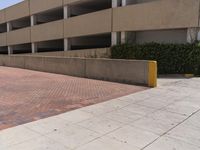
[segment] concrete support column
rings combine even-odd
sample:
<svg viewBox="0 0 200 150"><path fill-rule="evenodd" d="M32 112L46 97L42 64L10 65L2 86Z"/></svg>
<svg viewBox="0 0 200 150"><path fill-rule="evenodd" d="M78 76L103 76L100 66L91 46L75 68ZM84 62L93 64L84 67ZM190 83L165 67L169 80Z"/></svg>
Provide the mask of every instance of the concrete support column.
<svg viewBox="0 0 200 150"><path fill-rule="evenodd" d="M13 31L12 30L12 24L9 22L7 22L7 32Z"/></svg>
<svg viewBox="0 0 200 150"><path fill-rule="evenodd" d="M13 54L13 50L12 46L8 46L8 55L9 55Z"/></svg>
<svg viewBox="0 0 200 150"><path fill-rule="evenodd" d="M117 37L118 39L117 34L117 32L112 32L111 35L111 46L114 46L118 44L117 41L118 41Z"/></svg>
<svg viewBox="0 0 200 150"><path fill-rule="evenodd" d="M200 41L200 28L188 28L187 33L187 42L189 43L193 43L197 41Z"/></svg>
<svg viewBox="0 0 200 150"><path fill-rule="evenodd" d="M121 32L121 44L127 43L126 42L126 32L124 31L125 32ZM126 6L127 4L127 0L121 0L121 2L122 6Z"/></svg>
<svg viewBox="0 0 200 150"><path fill-rule="evenodd" d="M127 4L127 0L122 0L121 4L123 5L121 6L126 6Z"/></svg>
<svg viewBox="0 0 200 150"><path fill-rule="evenodd" d="M65 38L64 41L64 51L68 51L71 50L71 46L70 41L68 38ZM64 8L64 19L68 19L69 18L71 14L70 13L70 9L68 5L64 6L63 10Z"/></svg>
<svg viewBox="0 0 200 150"><path fill-rule="evenodd" d="M36 22L36 17L37 16L33 15L31 17L31 26L32 26L36 25L37 21Z"/></svg>
<svg viewBox="0 0 200 150"><path fill-rule="evenodd" d="M68 5L64 6L63 10L64 8L64 19L65 19L69 18L71 14L70 13L70 9Z"/></svg>
<svg viewBox="0 0 200 150"><path fill-rule="evenodd" d="M112 32L111 35L111 46L117 45L117 32ZM118 0L112 0L112 8L114 8L118 7L118 3L119 5Z"/></svg>
<svg viewBox="0 0 200 150"><path fill-rule="evenodd" d="M32 53L37 53L38 51L37 43L31 43ZM33 26L37 24L36 16L34 15L32 15L31 18L31 26Z"/></svg>
<svg viewBox="0 0 200 150"><path fill-rule="evenodd" d="M67 38L65 38L64 41L64 51L68 51L71 50L71 44L69 39Z"/></svg>
<svg viewBox="0 0 200 150"><path fill-rule="evenodd" d="M33 43L31 44L32 48L32 53L37 53L38 51L37 43Z"/></svg>
<svg viewBox="0 0 200 150"><path fill-rule="evenodd" d="M121 32L121 44L122 44L126 43L126 39L127 37L126 32Z"/></svg>
<svg viewBox="0 0 200 150"><path fill-rule="evenodd" d="M119 3L119 1L117 0L112 0L112 8L114 8L118 7Z"/></svg>
<svg viewBox="0 0 200 150"><path fill-rule="evenodd" d="M13 31L12 30L12 26L10 22L7 22L7 32ZM13 50L12 46L8 46L8 55L9 55L13 54Z"/></svg>

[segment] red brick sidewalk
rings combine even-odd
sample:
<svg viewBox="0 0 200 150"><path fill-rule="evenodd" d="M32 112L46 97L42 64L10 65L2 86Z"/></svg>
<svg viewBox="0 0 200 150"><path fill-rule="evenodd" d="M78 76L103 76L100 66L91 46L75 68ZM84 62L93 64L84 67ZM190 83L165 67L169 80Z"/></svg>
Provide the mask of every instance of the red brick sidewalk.
<svg viewBox="0 0 200 150"><path fill-rule="evenodd" d="M0 130L37 120L43 118L49 117L58 114L63 113L67 111L79 108L89 105L101 102L136 92L146 89L145 87L127 85L102 81L93 80L61 75L52 74L13 68L0 67Z"/></svg>

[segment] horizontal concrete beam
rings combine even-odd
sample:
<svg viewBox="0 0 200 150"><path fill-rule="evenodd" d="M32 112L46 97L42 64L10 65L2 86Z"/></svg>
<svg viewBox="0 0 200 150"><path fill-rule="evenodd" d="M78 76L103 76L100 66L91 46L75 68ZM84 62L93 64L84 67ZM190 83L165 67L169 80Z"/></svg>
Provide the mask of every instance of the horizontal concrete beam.
<svg viewBox="0 0 200 150"><path fill-rule="evenodd" d="M64 57L71 57L75 58L73 57L84 58L110 58L111 54L111 49L109 48L98 48L96 49L89 49L79 50L69 51L65 51L49 52L43 52L32 54L28 54L26 55L42 56L47 56Z"/></svg>
<svg viewBox="0 0 200 150"><path fill-rule="evenodd" d="M5 12L6 21L9 21L21 18L28 16L30 16L30 13L29 2L30 1L26 0L22 2L7 8L6 10L5 8L6 14Z"/></svg>
<svg viewBox="0 0 200 150"><path fill-rule="evenodd" d="M63 0L30 0L30 14L34 14L42 12L48 10L59 7L63 6Z"/></svg>
<svg viewBox="0 0 200 150"><path fill-rule="evenodd" d="M64 31L63 26L64 20L58 20L60 21L55 21L39 25L33 26L31 28L31 40L32 42L45 41L59 39L63 39L64 37Z"/></svg>
<svg viewBox="0 0 200 150"><path fill-rule="evenodd" d="M152 87L156 87L157 83L157 66L156 62L137 60L125 60L103 59L97 59L75 58L56 57L34 56L17 55L8 56L0 55L0 65L3 66L14 67L33 70L61 74L74 76L88 78L124 83L133 84L143 85Z"/></svg>
<svg viewBox="0 0 200 150"><path fill-rule="evenodd" d="M113 9L113 31L140 31L145 30L166 29L184 28L193 27L198 27L199 21L199 0L161 0L157 1L153 1L150 3L145 3L134 5L130 5L123 7L118 7Z"/></svg>
<svg viewBox="0 0 200 150"><path fill-rule="evenodd" d="M64 37L68 38L69 37L75 37L91 35L99 34L104 33L110 33L112 30L112 9L106 9L108 10L104 10L83 15L66 19L64 21Z"/></svg>
<svg viewBox="0 0 200 150"><path fill-rule="evenodd" d="M31 35L30 37L31 32L31 28L29 27L25 28L24 28L17 30L12 31L7 33L7 44L10 45L15 45L19 44L30 43L31 41Z"/></svg>

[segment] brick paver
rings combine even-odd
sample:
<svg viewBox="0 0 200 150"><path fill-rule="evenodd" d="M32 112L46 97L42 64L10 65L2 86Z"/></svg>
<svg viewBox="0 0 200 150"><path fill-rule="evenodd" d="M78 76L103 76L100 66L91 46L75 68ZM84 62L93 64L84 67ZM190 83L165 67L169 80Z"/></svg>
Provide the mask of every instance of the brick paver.
<svg viewBox="0 0 200 150"><path fill-rule="evenodd" d="M20 69L4 67L0 67L0 130L19 125L41 119L86 106L94 104L115 98L143 90L148 89L145 87L128 85L116 83L86 79L74 77L40 72Z"/></svg>

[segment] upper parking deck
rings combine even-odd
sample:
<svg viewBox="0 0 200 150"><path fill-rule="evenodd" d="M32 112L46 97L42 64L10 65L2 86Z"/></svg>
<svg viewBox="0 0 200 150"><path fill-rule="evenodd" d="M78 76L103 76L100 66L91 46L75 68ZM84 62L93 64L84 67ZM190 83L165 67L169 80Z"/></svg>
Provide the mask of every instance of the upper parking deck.
<svg viewBox="0 0 200 150"><path fill-rule="evenodd" d="M69 11L68 17L73 17L94 12L112 8L115 4L116 7L123 6L127 6L124 8L115 8L114 15L117 17L122 17L127 16L123 19L128 19L136 17L141 18L146 17L147 13L149 17L156 17L160 15L162 17L173 17L175 8L178 13L182 14L186 18L191 16L187 15L190 14L196 19L199 13L199 0L141 0L26 0L22 2L2 10L0 10L0 24L8 22L13 21L34 15L42 16L48 18L48 17L53 17L52 21L58 19L64 19L64 5L69 7L68 13ZM194 24L194 19L189 22ZM192 18L187 18L190 19Z"/></svg>
<svg viewBox="0 0 200 150"><path fill-rule="evenodd" d="M3 29L0 33L5 32L5 23L10 22L14 24L13 30L31 26L30 20L30 16L34 15L37 17L35 25L74 17L87 14L112 8L114 3L117 3L112 13L112 19L114 27L114 30L130 30L134 29L138 30L150 28L164 28L172 26L176 28L183 27L194 27L198 26L199 22L199 0L136 0L26 0L22 2L15 5L2 10L0 10L0 25ZM68 10L65 13L65 6L68 6ZM84 19L88 18L83 16ZM127 6L125 7L119 7L121 6Z"/></svg>
<svg viewBox="0 0 200 150"><path fill-rule="evenodd" d="M69 38L76 38L75 41L79 41L81 37L85 36L85 37L97 35L106 36L109 40L111 32L121 32L155 30L187 29L193 27L199 27L199 12L200 0L26 0L22 2L2 10L0 10L0 47L10 46L14 45L30 43L53 40L59 40ZM106 46L110 45L110 42L106 42Z"/></svg>

